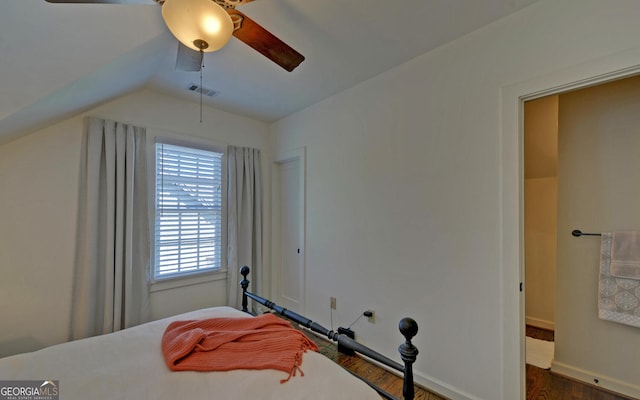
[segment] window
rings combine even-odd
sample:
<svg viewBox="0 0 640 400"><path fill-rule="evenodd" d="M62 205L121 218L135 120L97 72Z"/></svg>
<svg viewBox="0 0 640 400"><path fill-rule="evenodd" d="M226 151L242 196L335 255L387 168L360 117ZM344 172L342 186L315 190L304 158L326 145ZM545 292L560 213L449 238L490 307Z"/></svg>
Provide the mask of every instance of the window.
<svg viewBox="0 0 640 400"><path fill-rule="evenodd" d="M223 209L222 204L223 153L173 145L165 143L156 143L155 240L155 258L154 279L168 278L201 272L221 270L222 248L222 231Z"/></svg>

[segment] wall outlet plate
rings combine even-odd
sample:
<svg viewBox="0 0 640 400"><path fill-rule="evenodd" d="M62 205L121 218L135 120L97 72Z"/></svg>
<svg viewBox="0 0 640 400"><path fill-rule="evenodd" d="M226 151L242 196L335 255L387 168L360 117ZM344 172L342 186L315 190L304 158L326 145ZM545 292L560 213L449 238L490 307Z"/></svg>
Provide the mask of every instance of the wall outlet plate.
<svg viewBox="0 0 640 400"><path fill-rule="evenodd" d="M375 324L375 311L373 310L367 310L368 313L371 313L371 315L367 317L369 323Z"/></svg>

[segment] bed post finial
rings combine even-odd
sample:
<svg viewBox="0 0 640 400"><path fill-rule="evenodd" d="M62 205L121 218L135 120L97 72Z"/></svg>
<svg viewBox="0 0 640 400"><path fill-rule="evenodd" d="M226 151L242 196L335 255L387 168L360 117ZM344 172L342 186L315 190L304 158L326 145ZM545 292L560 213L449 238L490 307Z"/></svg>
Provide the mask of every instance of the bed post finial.
<svg viewBox="0 0 640 400"><path fill-rule="evenodd" d="M250 282L247 278L248 275L251 269L247 266L243 266L240 271L240 272L243 277L243 278L240 282L243 291L242 302L242 311L247 313L249 312L247 308L248 304L248 299L246 295L247 290Z"/></svg>
<svg viewBox="0 0 640 400"><path fill-rule="evenodd" d="M418 349L412 344L411 339L418 333L418 326L416 321L410 318L403 318L399 324L399 330L405 338L405 343L399 346L398 350L405 365L403 389L403 396L405 400L413 400L415 395L413 377L412 365L416 360L418 353Z"/></svg>

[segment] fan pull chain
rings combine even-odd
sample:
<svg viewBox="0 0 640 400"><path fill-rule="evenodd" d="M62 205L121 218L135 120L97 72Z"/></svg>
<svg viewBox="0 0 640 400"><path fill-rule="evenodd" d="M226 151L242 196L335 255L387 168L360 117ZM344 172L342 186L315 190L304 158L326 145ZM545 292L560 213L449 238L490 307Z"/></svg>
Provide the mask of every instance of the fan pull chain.
<svg viewBox="0 0 640 400"><path fill-rule="evenodd" d="M200 122L202 125L203 103L203 86L202 84L203 78L204 60L203 51L202 49L200 50L202 63L200 71Z"/></svg>

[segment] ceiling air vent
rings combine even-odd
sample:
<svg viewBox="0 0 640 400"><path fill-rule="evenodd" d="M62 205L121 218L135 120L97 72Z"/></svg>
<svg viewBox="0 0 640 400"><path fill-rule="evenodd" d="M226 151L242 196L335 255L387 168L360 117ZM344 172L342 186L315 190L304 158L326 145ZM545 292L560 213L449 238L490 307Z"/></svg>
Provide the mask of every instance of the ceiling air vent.
<svg viewBox="0 0 640 400"><path fill-rule="evenodd" d="M217 96L220 92L215 90L206 88L194 83L192 83L188 85L188 90L189 90L196 93L200 93L204 95L209 97L213 97Z"/></svg>

